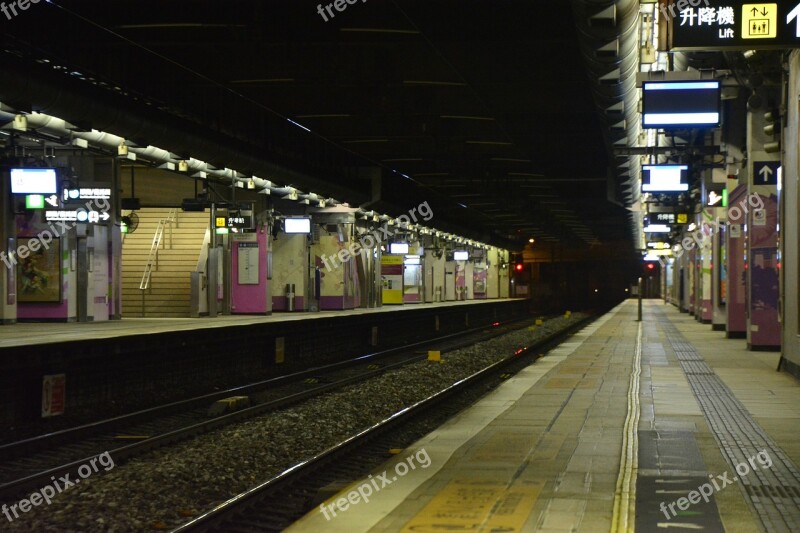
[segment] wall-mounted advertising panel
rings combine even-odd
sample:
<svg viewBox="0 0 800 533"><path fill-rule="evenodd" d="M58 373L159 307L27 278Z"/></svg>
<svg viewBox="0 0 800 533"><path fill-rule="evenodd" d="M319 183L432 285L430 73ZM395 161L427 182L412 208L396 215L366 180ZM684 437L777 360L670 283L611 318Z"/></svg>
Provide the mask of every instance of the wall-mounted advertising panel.
<svg viewBox="0 0 800 533"><path fill-rule="evenodd" d="M716 80L708 81L687 81L643 82L642 101L642 121L644 128L669 129L705 127L716 127L720 124L721 89L720 82Z"/></svg>
<svg viewBox="0 0 800 533"><path fill-rule="evenodd" d="M688 169L688 165L667 164L665 165L643 165L641 174L642 182L642 192L680 192L687 191L689 187Z"/></svg>

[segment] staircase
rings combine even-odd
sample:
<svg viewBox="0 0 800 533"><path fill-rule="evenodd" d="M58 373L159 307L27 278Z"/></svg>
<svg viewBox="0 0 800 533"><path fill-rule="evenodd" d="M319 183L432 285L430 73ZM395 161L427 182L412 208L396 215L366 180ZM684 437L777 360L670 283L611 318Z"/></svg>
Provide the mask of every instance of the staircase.
<svg viewBox="0 0 800 533"><path fill-rule="evenodd" d="M165 224L156 266L153 262L148 288L142 292L140 288L156 230L160 220L169 218L170 208L143 208L136 211L140 221L136 231L125 235L122 247L122 317L154 317L187 318L190 314L190 273L195 271L204 237L209 224L209 213L176 211L170 234L170 224Z"/></svg>

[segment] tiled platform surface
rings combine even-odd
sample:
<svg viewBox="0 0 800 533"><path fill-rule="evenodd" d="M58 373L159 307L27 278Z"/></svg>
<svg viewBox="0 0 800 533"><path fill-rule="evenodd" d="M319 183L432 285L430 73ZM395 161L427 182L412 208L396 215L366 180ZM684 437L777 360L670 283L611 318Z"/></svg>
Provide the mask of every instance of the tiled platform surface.
<svg viewBox="0 0 800 533"><path fill-rule="evenodd" d="M477 305L501 301L496 299L490 300L472 300L400 305L387 305L380 308L287 313L279 312L266 316L238 315L192 318L124 318L120 320L83 323L35 323L29 322L0 325L0 348L91 339L101 339L136 335L190 330L278 322L321 319L340 316L347 316L400 311L411 311L429 308Z"/></svg>
<svg viewBox="0 0 800 533"><path fill-rule="evenodd" d="M476 404L375 471L376 477L385 471L390 484L373 492L369 502L348 503L345 511L313 511L287 530L293 532L329 532L544 531L609 531L611 527L629 392L639 329L634 300L624 303L565 342ZM681 334L748 412L748 417L770 437L792 467L800 462L800 384L790 375L776 372L778 353L747 352L744 341L732 340L659 301L645 301L641 348L641 378L639 388L640 478L664 482L656 497L669 502L687 494L669 489L672 481L703 480L732 470L698 401L676 354L674 340ZM738 481L714 493L705 531L745 532L766 530L745 499L745 482ZM639 494L634 507L637 515L652 515L659 524L653 526L656 531L696 531L692 509L675 517L661 519L657 501ZM411 456L431 458L428 468L394 469ZM362 479L325 503L330 505L371 479ZM678 452L671 456L665 439L677 437ZM693 458L689 450L699 450Z"/></svg>

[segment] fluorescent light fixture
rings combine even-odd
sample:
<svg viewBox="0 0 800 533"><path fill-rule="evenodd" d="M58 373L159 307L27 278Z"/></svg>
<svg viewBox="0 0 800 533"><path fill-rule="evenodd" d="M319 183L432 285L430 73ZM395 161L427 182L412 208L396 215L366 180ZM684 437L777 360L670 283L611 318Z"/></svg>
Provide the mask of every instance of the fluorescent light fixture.
<svg viewBox="0 0 800 533"><path fill-rule="evenodd" d="M453 258L454 256L454 260L459 261L464 261L469 260L469 252L467 251L454 251Z"/></svg>
<svg viewBox="0 0 800 533"><path fill-rule="evenodd" d="M289 122L298 127L308 132L310 132L312 131L308 128L292 120L287 118L288 122Z"/></svg>
<svg viewBox="0 0 800 533"><path fill-rule="evenodd" d="M284 232L288 234L307 234L311 232L311 219L306 217L302 218L286 218L284 221Z"/></svg>
<svg viewBox="0 0 800 533"><path fill-rule="evenodd" d="M378 28L356 27L339 28L341 32L366 33L376 33L399 34L415 35L421 33L417 30L411 29L385 28Z"/></svg>
<svg viewBox="0 0 800 533"><path fill-rule="evenodd" d="M395 242L390 244L390 254L402 254L404 255L409 253L409 247L408 243Z"/></svg>

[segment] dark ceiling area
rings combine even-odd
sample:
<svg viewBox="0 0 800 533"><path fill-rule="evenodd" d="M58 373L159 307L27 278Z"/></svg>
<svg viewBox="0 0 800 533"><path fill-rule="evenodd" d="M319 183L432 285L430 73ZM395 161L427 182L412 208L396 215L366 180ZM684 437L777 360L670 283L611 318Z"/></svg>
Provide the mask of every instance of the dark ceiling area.
<svg viewBox="0 0 800 533"><path fill-rule="evenodd" d="M569 1L357 1L321 15L314 1L100 1L62 2L34 4L3 24L4 62L58 81L65 91L80 92L105 105L123 101L142 116L162 115L194 135L212 137L251 155L296 171L290 178L274 174L259 177L396 215L425 199L435 206L436 220L463 228L463 235L489 242L527 242L529 237L579 247L631 240L628 215L610 182L610 156L581 53ZM138 142L137 135L104 119L99 102L96 109L77 108L60 117L86 128L103 129ZM0 96L4 104L49 112L30 87L19 83L15 94ZM381 174L383 196L376 203L362 169ZM230 162L187 148L188 155L235 168ZM254 163L240 172L265 172ZM141 142L156 144L142 128ZM160 146L181 153L178 147Z"/></svg>

